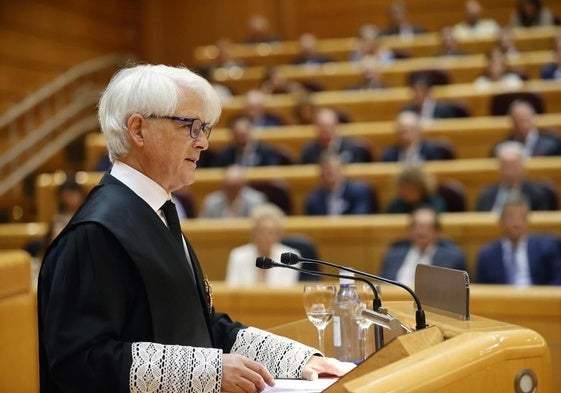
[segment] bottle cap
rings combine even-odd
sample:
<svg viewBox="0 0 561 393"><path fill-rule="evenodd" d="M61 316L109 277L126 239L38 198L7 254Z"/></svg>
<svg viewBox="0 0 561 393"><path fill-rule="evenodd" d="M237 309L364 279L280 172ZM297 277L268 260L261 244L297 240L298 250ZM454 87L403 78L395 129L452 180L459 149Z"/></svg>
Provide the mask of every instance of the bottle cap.
<svg viewBox="0 0 561 393"><path fill-rule="evenodd" d="M340 278L340 285L353 285L355 284L355 280L350 278ZM354 277L354 273L347 272L342 270L340 270L340 273L341 275L350 276Z"/></svg>

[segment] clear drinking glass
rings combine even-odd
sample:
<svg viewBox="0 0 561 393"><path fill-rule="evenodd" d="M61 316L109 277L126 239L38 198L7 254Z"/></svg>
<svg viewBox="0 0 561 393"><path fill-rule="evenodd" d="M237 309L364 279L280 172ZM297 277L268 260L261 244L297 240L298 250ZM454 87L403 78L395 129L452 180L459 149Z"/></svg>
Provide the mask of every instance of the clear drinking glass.
<svg viewBox="0 0 561 393"><path fill-rule="evenodd" d="M367 283L357 282L355 286L361 300L360 305L356 308L355 320L359 328L360 355L362 360L367 359L369 352L370 352L368 347L367 349L369 329L372 324L372 322L363 317L361 313L363 309L367 309L372 310L374 295L371 288Z"/></svg>
<svg viewBox="0 0 561 393"><path fill-rule="evenodd" d="M306 313L310 322L317 328L318 332L319 350L323 353L325 352L324 337L324 333L325 329L331 321L333 316L333 302L335 297L336 289L335 285L315 283L313 284L305 284L304 289L303 300Z"/></svg>

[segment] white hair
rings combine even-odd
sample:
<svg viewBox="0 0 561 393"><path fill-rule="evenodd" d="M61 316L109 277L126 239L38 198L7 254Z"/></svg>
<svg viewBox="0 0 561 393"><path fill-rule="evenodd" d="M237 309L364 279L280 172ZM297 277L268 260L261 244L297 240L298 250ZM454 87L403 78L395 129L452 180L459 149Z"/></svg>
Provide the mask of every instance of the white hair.
<svg viewBox="0 0 561 393"><path fill-rule="evenodd" d="M98 106L98 117L101 129L105 137L111 162L127 154L130 148L130 143L127 132L127 120L133 114L140 114L146 117L151 115L162 116L173 115L180 103L185 88L196 95L202 100L205 111L203 120L215 124L221 113L220 99L210 84L205 79L184 67L174 67L163 65L156 65L144 64L122 69L115 74L102 94Z"/></svg>

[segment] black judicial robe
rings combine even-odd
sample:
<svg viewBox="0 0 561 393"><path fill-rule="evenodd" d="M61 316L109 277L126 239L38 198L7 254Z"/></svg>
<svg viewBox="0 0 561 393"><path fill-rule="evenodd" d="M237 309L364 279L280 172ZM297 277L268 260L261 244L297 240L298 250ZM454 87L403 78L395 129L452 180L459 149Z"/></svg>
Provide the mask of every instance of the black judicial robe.
<svg viewBox="0 0 561 393"><path fill-rule="evenodd" d="M229 352L242 325L232 322L227 315L214 312L197 258L188 242L188 249L195 274L194 280L184 254L161 219L145 202L126 186L107 173L68 225L47 250L41 269L38 290L40 377L41 392L129 392L129 373L132 360L131 344L135 342L151 342L199 347L215 347Z"/></svg>

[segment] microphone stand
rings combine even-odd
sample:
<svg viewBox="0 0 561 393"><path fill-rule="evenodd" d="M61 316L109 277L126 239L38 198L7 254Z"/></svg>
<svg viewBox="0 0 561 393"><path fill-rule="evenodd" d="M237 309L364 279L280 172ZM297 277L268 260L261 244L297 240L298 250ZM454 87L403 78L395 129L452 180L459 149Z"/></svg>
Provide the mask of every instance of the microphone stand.
<svg viewBox="0 0 561 393"><path fill-rule="evenodd" d="M280 267L287 268L315 276L321 276L337 278L353 279L367 284L374 294L373 307L373 312L378 318L374 319L368 314L362 316L374 323L374 334L375 350L377 351L384 346L383 331L383 327L386 326L390 318L386 315L378 312L381 305L381 301L378 290L371 281L362 277L357 277L348 275L336 274L325 272L313 271L286 264L275 263L272 259L265 257L258 257L256 260L256 266L261 269L269 269L273 267Z"/></svg>
<svg viewBox="0 0 561 393"><path fill-rule="evenodd" d="M376 281L388 283L405 289L413 298L416 304L417 309L415 314L416 324L415 330L421 330L427 327L425 314L418 297L412 289L403 283L360 271L353 268L335 264L330 262L306 258L300 257L293 253L288 252L281 254L281 262L288 266L300 262L310 262L332 267L335 268L353 273Z"/></svg>

